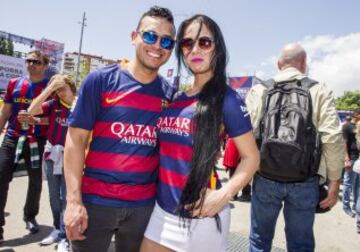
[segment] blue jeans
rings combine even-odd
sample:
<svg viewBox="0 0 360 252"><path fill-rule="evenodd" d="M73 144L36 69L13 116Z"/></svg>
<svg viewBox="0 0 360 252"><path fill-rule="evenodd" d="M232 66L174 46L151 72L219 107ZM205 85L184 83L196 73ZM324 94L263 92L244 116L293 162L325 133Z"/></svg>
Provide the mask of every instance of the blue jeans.
<svg viewBox="0 0 360 252"><path fill-rule="evenodd" d="M317 176L310 178L304 182L296 183L281 183L267 179L259 175L255 175L253 183L253 187L251 203L251 221L250 244L250 252L266 251L265 252L271 251L273 237L278 216L282 207L284 207L285 231L287 243L287 249L289 252L296 251L314 251L315 244L313 230L313 226L316 208L319 196L319 181Z"/></svg>
<svg viewBox="0 0 360 252"><path fill-rule="evenodd" d="M360 174L354 172L353 175L353 190L354 198L355 210L357 218L356 225L357 225L357 229L360 230Z"/></svg>
<svg viewBox="0 0 360 252"><path fill-rule="evenodd" d="M59 238L61 239L66 238L65 227L63 219L64 212L66 205L66 188L64 179L64 175L53 175L54 166L53 168L54 163L50 160L45 160L45 171L48 183L49 193L50 204L53 217L53 224L55 228L60 230Z"/></svg>
<svg viewBox="0 0 360 252"><path fill-rule="evenodd" d="M345 209L351 210L350 202L351 194L353 191L353 180L354 172L351 170L346 170L344 171L343 182L343 195L342 199L343 209L347 210ZM355 199L355 197L353 198ZM353 201L355 202L355 200ZM352 162L353 164L353 161Z"/></svg>

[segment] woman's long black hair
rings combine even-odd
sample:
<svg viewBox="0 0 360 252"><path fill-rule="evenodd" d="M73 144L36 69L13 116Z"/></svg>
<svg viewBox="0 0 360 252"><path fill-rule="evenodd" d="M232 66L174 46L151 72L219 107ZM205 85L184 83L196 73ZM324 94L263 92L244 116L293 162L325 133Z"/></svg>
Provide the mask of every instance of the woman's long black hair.
<svg viewBox="0 0 360 252"><path fill-rule="evenodd" d="M218 153L221 145L220 134L221 127L223 120L223 103L225 94L227 87L226 67L228 58L224 39L221 31L218 25L210 18L204 15L196 15L182 22L179 29L177 37L176 55L178 62L178 71L181 72L181 66L184 65L187 70L191 72L191 69L186 65L183 53L180 45L181 39L183 39L186 28L194 22L199 22L200 26L197 37L198 37L202 28L206 26L212 35L214 44L215 45L211 62L211 70L214 74L205 84L199 94L199 98L194 118L193 141L193 151L191 164L191 168L186 185L183 191L178 208L180 217L184 219L190 215L195 209L202 208L211 173L214 169ZM200 204L195 204L199 200Z"/></svg>

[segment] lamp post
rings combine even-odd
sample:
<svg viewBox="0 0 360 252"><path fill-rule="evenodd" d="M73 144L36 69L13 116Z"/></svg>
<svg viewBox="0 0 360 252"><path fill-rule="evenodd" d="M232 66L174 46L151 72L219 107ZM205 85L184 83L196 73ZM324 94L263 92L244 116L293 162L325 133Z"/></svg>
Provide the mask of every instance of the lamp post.
<svg viewBox="0 0 360 252"><path fill-rule="evenodd" d="M78 84L79 82L79 77L80 61L80 57L81 53L82 45L83 36L84 26L86 26L86 22L85 24L86 19L85 12L83 14L83 18L81 23L79 21L79 24L81 24L81 32L79 47L78 56L77 65L76 76L75 83Z"/></svg>

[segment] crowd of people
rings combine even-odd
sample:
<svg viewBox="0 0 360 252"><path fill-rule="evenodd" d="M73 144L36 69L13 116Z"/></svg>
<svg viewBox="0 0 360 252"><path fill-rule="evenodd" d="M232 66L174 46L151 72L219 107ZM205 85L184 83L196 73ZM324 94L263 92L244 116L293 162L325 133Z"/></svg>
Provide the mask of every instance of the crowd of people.
<svg viewBox="0 0 360 252"><path fill-rule="evenodd" d="M28 77L13 79L9 82L0 116L0 133L7 123L5 136L0 149L0 243L4 241L5 209L8 190L16 166L24 161L29 175L29 183L24 212L25 227L33 234L40 230L35 218L39 211L39 203L42 185L42 172L46 173L54 230L40 242L42 246L58 243L57 251L92 252L107 251L113 236L116 251L136 252L171 251L226 251L230 226L230 200L237 199L238 193L242 190L241 200L251 201L250 251L270 251L279 211L284 210L287 251L315 251L313 227L316 212L331 209L337 202L342 171L345 166L343 204L345 213L354 216L357 212L357 232L360 233L360 176L350 169L359 156L359 110L355 111L353 117L342 129L336 112L333 94L326 85L307 77L306 52L300 44L292 43L285 45L278 59L279 72L271 79L253 86L244 101L227 84L226 67L228 60L226 45L220 27L210 16L198 14L184 20L176 30L170 9L154 6L142 15L131 37L136 57L125 64L111 65L90 73L83 82L76 98L76 87L70 76L58 74L47 80L44 75L49 63L47 56L36 50L28 53L26 59ZM183 92L177 91L157 72L168 60L174 48L177 59L179 73L185 71L194 76L193 87ZM226 184L221 185L216 166L225 137L232 154L224 157L224 164L231 174ZM324 196L320 190L326 184L328 188ZM350 205L350 193L354 194L354 205Z"/></svg>

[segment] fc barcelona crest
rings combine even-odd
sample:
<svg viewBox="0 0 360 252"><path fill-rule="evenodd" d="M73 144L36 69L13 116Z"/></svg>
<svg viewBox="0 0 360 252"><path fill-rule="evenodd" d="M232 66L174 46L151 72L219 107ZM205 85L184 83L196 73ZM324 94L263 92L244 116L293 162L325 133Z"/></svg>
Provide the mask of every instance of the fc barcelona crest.
<svg viewBox="0 0 360 252"><path fill-rule="evenodd" d="M167 100L163 99L161 101L161 108L162 110L168 107L169 106L169 102Z"/></svg>

